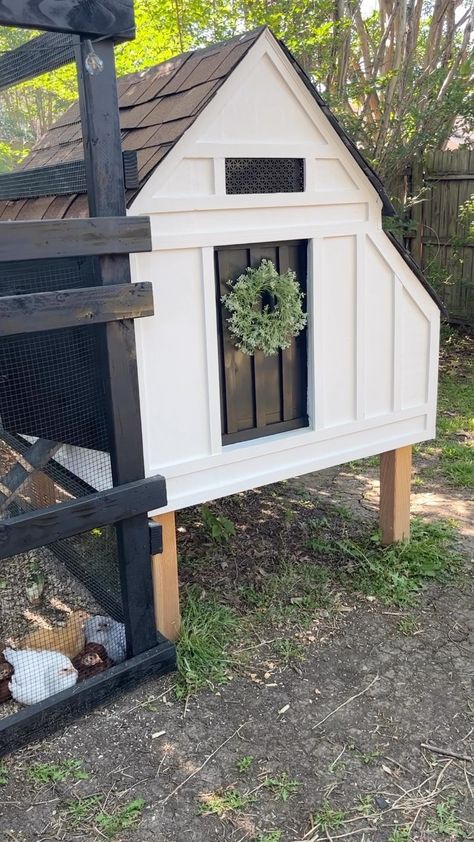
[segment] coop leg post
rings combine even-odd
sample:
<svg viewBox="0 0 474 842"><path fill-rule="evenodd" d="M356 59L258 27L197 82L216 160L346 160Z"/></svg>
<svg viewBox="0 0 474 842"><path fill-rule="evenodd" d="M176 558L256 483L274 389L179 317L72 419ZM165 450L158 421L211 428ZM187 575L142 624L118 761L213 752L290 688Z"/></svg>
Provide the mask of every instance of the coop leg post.
<svg viewBox="0 0 474 842"><path fill-rule="evenodd" d="M179 634L181 620L180 613L178 581L178 570L175 513L170 512L152 517L152 520L162 525L163 553L152 556L152 564L155 612L157 626L159 631L169 640L176 640Z"/></svg>
<svg viewBox="0 0 474 842"><path fill-rule="evenodd" d="M407 446L380 454L380 526L382 545L388 545L398 541L405 541L410 539L410 492L411 480L412 446Z"/></svg>

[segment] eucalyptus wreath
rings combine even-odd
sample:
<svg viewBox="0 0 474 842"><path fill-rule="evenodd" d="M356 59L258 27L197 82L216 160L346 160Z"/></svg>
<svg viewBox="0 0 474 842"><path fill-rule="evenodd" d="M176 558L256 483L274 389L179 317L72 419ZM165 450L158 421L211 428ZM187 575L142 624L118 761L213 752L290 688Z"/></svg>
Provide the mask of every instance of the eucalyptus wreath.
<svg viewBox="0 0 474 842"><path fill-rule="evenodd" d="M290 346L292 337L297 336L306 325L307 315L303 312L302 303L304 298L294 272L290 269L283 274L279 274L271 260L264 259L256 269L248 268L231 286L231 291L220 299L230 313L227 323L238 348L248 355L252 355L257 351L262 351L266 357Z"/></svg>

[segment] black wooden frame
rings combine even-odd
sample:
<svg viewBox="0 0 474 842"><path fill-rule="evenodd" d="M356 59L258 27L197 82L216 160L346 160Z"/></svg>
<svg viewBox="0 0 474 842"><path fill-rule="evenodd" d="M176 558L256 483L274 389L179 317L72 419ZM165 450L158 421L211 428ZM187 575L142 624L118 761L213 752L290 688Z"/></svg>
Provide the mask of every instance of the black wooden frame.
<svg viewBox="0 0 474 842"><path fill-rule="evenodd" d="M0 59L0 87L17 83L75 58L78 73L85 173L90 219L32 222L9 222L0 224L0 261L37 260L85 255L96 255L95 287L0 298L0 335L101 321L102 363L107 391L108 428L113 488L93 493L79 485L86 496L37 511L11 504L16 515L0 524L0 559L46 544L55 552L61 539L107 524L115 524L128 659L99 676L0 721L0 755L23 742L40 727L43 733L65 717L96 706L107 696L139 677L167 672L176 666L175 648L156 631L150 553L161 546L161 527L150 530L147 511L166 505L166 483L161 476L145 479L133 316L152 314L153 308L150 284L131 285L129 253L151 249L149 219L126 217L125 186L114 59L114 41L133 36L133 0L64 0L54 19L38 4L25 0L0 0L0 24L22 26L75 34L41 36L32 42L59 44L59 56L47 56L35 63L34 47L19 48L26 61L23 71L17 55ZM103 70L92 78L84 69L93 36L95 49L103 62ZM8 440L27 452L32 447L17 436L6 433ZM41 468L47 476L56 471L56 466L46 465ZM64 477L71 486L77 480L65 469ZM62 559L73 568L75 559Z"/></svg>

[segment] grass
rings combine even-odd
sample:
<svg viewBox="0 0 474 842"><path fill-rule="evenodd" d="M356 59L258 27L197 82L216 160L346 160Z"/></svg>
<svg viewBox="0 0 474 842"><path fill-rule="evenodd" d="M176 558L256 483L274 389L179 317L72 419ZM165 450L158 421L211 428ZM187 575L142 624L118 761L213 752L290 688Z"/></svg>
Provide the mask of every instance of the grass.
<svg viewBox="0 0 474 842"><path fill-rule="evenodd" d="M85 796L87 797L71 799L64 804L61 811L65 820L72 830L77 828L85 823L89 823L94 820L101 800L98 795Z"/></svg>
<svg viewBox="0 0 474 842"><path fill-rule="evenodd" d="M230 672L231 658L230 649L237 623L236 615L229 607L219 604L214 597L202 593L198 587L192 586L187 589L183 605L181 632L177 647L178 680L176 691L178 698L186 698L204 687L212 688L227 681Z"/></svg>
<svg viewBox="0 0 474 842"><path fill-rule="evenodd" d="M333 809L326 801L322 806L312 817L312 829L316 829L325 832L334 830L341 826L344 821L346 816L344 811Z"/></svg>
<svg viewBox="0 0 474 842"><path fill-rule="evenodd" d="M330 579L328 570L321 565L314 563L298 563L283 561L278 564L270 575L263 580L259 587L249 584L240 587L240 595L248 611L252 624L258 622L279 624L296 622L301 626L309 625L314 618L315 609L331 607L333 599L330 589Z"/></svg>
<svg viewBox="0 0 474 842"><path fill-rule="evenodd" d="M253 762L253 756L245 756L239 759L236 764L239 773L247 772L250 768Z"/></svg>
<svg viewBox="0 0 474 842"><path fill-rule="evenodd" d="M282 835L282 831L278 830L272 830L259 835L254 838L253 842L280 842Z"/></svg>
<svg viewBox="0 0 474 842"><path fill-rule="evenodd" d="M407 842L410 838L411 833L411 829L409 825L403 825L405 826L398 827L393 830L387 842Z"/></svg>
<svg viewBox="0 0 474 842"><path fill-rule="evenodd" d="M143 799L137 798L110 814L101 811L95 818L95 823L102 833L108 838L113 838L118 834L135 826L139 823L145 803Z"/></svg>
<svg viewBox="0 0 474 842"><path fill-rule="evenodd" d="M32 765L27 771L27 776L30 781L37 784L57 783L69 780L87 780L89 777L88 773L82 769L82 763L77 760L71 759L66 760L59 764L45 763L37 763Z"/></svg>
<svg viewBox="0 0 474 842"><path fill-rule="evenodd" d="M398 624L398 628L399 632L405 636L411 636L416 633L420 630L420 624L411 616L407 616L402 618L401 618Z"/></svg>
<svg viewBox="0 0 474 842"><path fill-rule="evenodd" d="M255 800L253 796L249 794L241 792L234 788L230 788L224 791L209 793L201 796L201 803L198 809L199 814L204 815L217 815L220 819L228 814L238 812L246 809Z"/></svg>
<svg viewBox="0 0 474 842"><path fill-rule="evenodd" d="M288 801L291 796L296 793L301 784L296 779L290 778L287 772L284 772L276 777L266 779L264 785L267 788L271 789L276 798L284 802Z"/></svg>
<svg viewBox="0 0 474 842"><path fill-rule="evenodd" d="M4 786L7 785L9 777L7 768L4 764L0 764L0 786Z"/></svg>
<svg viewBox="0 0 474 842"><path fill-rule="evenodd" d="M466 833L459 819L456 814L454 799L449 798L436 805L435 812L435 817L429 822L429 829L437 833L448 836L452 839L459 839L465 837Z"/></svg>
<svg viewBox="0 0 474 842"><path fill-rule="evenodd" d="M367 535L357 542L350 539L335 542L336 549L350 561L342 575L343 583L348 587L376 597L383 603L401 606L413 604L416 596L427 581L450 582L460 575L464 561L456 548L456 529L452 523L443 521L426 522L419 518L412 518L411 538L409 542L382 547L378 535Z"/></svg>
<svg viewBox="0 0 474 842"><path fill-rule="evenodd" d="M437 437L435 442L422 443L415 448L415 453L428 461L431 465L427 469L422 467L420 473L442 478L448 486L462 488L474 488L474 390L472 386L474 379L474 358L471 350L473 342L455 331L445 331L443 337L441 371L438 395Z"/></svg>

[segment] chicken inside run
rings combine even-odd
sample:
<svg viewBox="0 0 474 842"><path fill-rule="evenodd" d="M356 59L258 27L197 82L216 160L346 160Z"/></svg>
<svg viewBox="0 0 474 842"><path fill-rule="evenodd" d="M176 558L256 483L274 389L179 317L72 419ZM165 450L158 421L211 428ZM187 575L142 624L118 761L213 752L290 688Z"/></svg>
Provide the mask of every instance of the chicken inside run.
<svg viewBox="0 0 474 842"><path fill-rule="evenodd" d="M27 706L38 703L55 694L108 669L126 658L125 626L106 614L86 589L60 565L50 549L43 547L9 559L3 563L0 581L0 717L8 716Z"/></svg>

